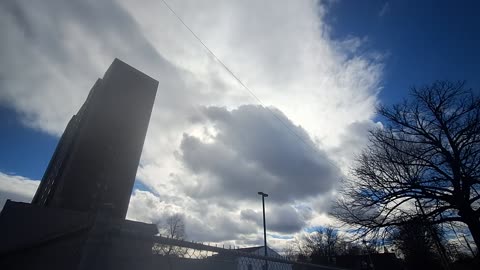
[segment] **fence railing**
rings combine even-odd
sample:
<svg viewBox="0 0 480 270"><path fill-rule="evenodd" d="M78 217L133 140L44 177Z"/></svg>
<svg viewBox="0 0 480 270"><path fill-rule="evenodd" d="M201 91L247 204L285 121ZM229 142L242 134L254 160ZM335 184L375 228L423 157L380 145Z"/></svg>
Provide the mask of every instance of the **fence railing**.
<svg viewBox="0 0 480 270"><path fill-rule="evenodd" d="M153 241L152 252L156 257L159 262L163 261L162 266L166 269L178 270L183 269L227 269L250 270L261 270L265 269L272 270L319 270L323 269L327 270L337 270L342 268L333 267L293 261L277 254L270 254L266 257L254 252L247 252L241 249L220 247L206 244L192 242L160 236L154 236L150 238Z"/></svg>
<svg viewBox="0 0 480 270"><path fill-rule="evenodd" d="M262 256L263 252L260 248L253 252L249 249L228 248L165 237L151 234L157 228L153 225L127 221L120 223L107 221L103 222L97 222L90 231L82 249L81 269L103 269L164 270L340 270L341 268L294 261L288 259L270 250L267 256Z"/></svg>

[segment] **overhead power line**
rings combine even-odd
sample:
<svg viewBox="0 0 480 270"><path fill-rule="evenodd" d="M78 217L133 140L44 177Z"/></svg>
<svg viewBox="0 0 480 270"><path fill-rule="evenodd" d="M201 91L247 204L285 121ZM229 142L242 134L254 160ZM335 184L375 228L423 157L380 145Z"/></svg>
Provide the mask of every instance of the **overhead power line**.
<svg viewBox="0 0 480 270"><path fill-rule="evenodd" d="M312 150L315 154L319 154L318 149L315 148L310 144L299 134L294 130L281 118L273 111L269 107L265 105L259 97L245 84L240 79L222 60L218 58L214 52L202 41L199 37L182 19L165 0L161 0L165 5L180 22L211 55L247 92L257 101L265 108L290 132L299 140L306 145L308 149ZM339 167L331 161L327 159L329 163L341 171Z"/></svg>

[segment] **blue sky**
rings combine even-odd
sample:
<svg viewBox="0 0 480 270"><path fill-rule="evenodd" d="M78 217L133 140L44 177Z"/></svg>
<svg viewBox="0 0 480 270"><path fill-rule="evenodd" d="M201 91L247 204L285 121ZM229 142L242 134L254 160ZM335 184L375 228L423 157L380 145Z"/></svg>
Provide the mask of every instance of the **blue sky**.
<svg viewBox="0 0 480 270"><path fill-rule="evenodd" d="M115 0L98 3L51 0L42 5L21 1L6 1L0 5L0 25L8 38L5 46L0 46L1 65L0 76L0 173L36 180L41 178L66 123L79 108L96 78L101 77L114 57L118 57L161 81L137 177L136 188L144 191L132 194L129 218L149 222L164 212L186 211L190 226L205 227L203 231L188 232L193 240L243 240L236 245L249 245L261 242L256 233L258 206L257 190L276 190L269 199L272 213L290 216L291 224L274 224L279 218L272 217L278 239L292 239L292 232L325 225L329 220L325 213L337 177L366 142L365 132L379 121L374 112L375 103L391 105L406 97L410 86L427 84L437 80L466 80L469 86L480 92L480 66L479 2L475 1L322 1L315 5L308 1L286 1L244 2L210 1L201 5L193 1L172 1L171 5L212 51L268 106L272 106L285 123L318 148L320 155L316 157L269 117L270 113L236 83L159 1L137 6L133 1ZM262 151L264 145L277 149L286 159ZM233 230L223 232L211 224L220 224ZM239 185L233 179L248 179L257 180ZM235 198L235 204L224 204L225 196ZM241 224L235 221L248 217L251 223ZM299 176L294 184L290 178L296 171ZM302 209L294 208L298 202L309 206ZM315 176L318 172L326 176L320 180ZM331 168L325 165L333 163L339 168ZM201 222L210 219L210 227ZM147 203L155 212L145 209Z"/></svg>
<svg viewBox="0 0 480 270"><path fill-rule="evenodd" d="M40 131L27 127L20 121L14 110L3 106L0 109L0 120L2 127L2 131L0 135L0 147L2 150L0 153L0 171L11 174L18 174L33 179L41 179L42 175L57 144L58 138Z"/></svg>
<svg viewBox="0 0 480 270"><path fill-rule="evenodd" d="M479 32L480 20L478 13L480 6L479 1L459 1L435 0L415 1L411 0L401 1L342 1L332 4L327 21L331 24L333 35L339 37L345 37L351 35L364 37L368 39L367 46L374 49L387 54L383 84L384 88L380 95L381 103L390 104L397 102L406 96L406 90L415 85L427 84L435 80L466 80L470 86L480 92L480 78L479 74L480 58L478 51L480 47L480 36Z"/></svg>

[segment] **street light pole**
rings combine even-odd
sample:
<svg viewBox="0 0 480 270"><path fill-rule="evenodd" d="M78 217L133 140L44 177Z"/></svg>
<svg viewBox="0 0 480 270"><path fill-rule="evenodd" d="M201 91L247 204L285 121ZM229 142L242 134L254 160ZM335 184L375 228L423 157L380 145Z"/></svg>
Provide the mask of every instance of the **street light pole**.
<svg viewBox="0 0 480 270"><path fill-rule="evenodd" d="M258 194L262 196L263 217L264 237L264 254L266 258L267 256L267 246L266 229L265 212L265 197L269 197L267 196L269 195L263 192L258 192ZM268 262L269 261L265 260L265 270L268 270Z"/></svg>

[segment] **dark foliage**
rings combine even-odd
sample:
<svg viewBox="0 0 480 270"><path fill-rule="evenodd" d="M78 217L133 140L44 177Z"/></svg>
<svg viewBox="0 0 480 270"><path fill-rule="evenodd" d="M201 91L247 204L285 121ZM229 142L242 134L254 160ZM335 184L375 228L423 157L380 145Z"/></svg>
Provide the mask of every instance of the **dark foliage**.
<svg viewBox="0 0 480 270"><path fill-rule="evenodd" d="M393 235L394 242L396 246L403 254L406 268L411 270L422 269L441 269L442 267L441 263L442 259L440 253L438 250L439 247L436 242L440 237L440 232L438 227L426 223L420 218L413 218L397 228Z"/></svg>

